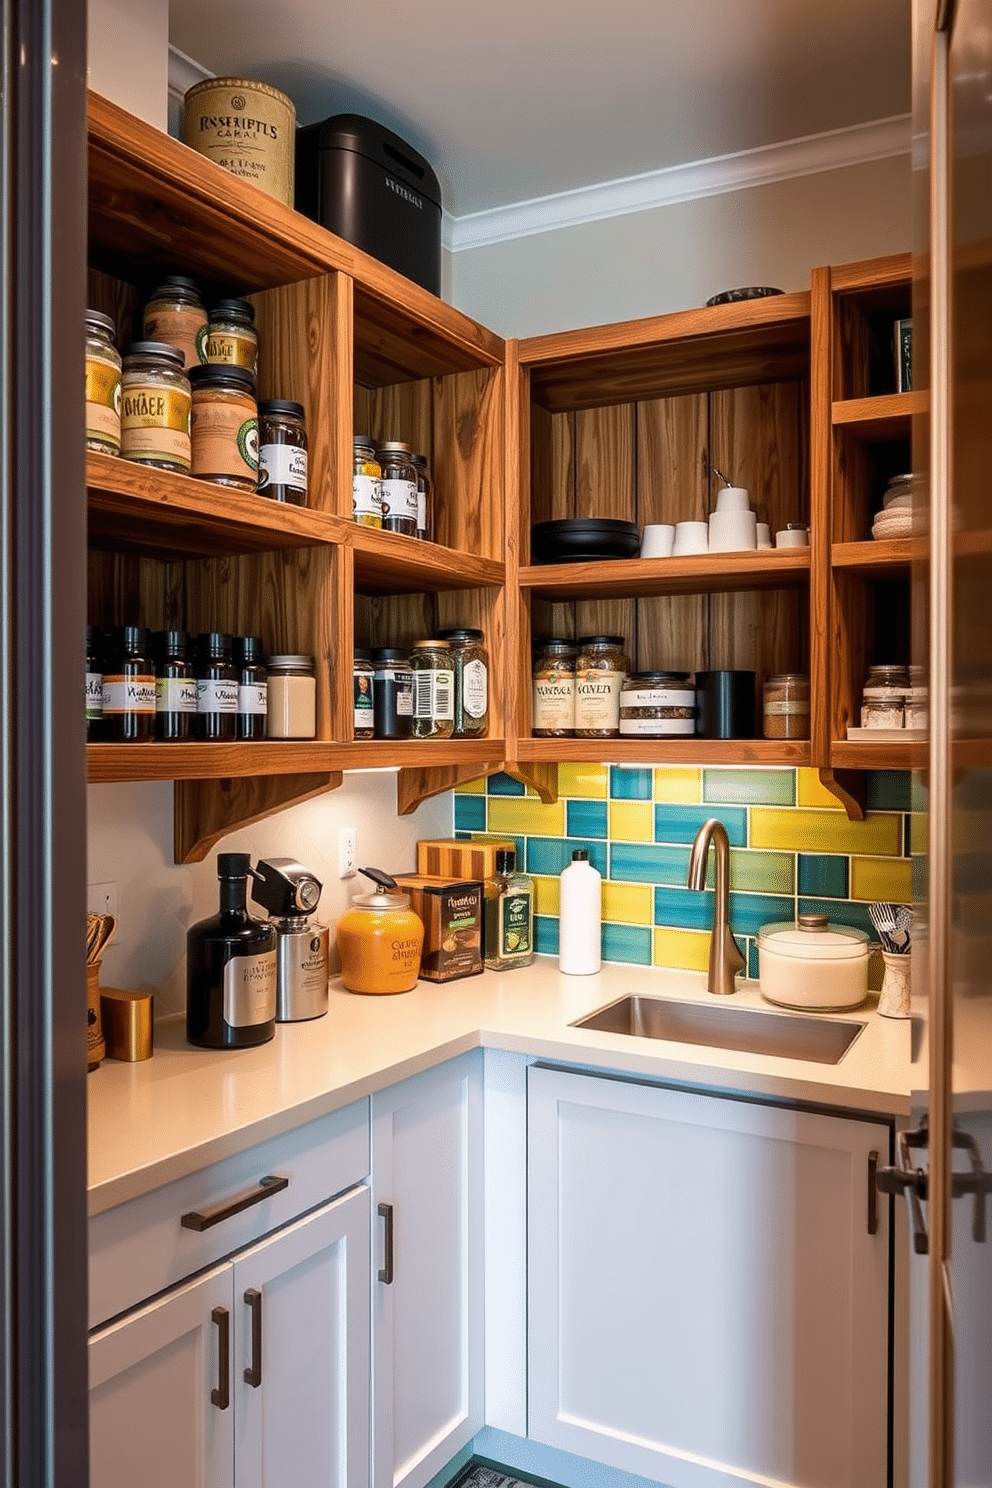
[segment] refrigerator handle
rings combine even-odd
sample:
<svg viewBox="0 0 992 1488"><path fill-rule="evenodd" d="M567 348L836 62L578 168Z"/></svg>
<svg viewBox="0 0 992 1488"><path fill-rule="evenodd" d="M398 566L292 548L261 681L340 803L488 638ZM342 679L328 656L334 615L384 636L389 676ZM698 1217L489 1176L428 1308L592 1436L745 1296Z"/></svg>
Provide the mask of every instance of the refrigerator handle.
<svg viewBox="0 0 992 1488"><path fill-rule="evenodd" d="M974 1137L967 1133L955 1129L952 1139L954 1148L966 1151L969 1160L970 1172L966 1173L953 1172L951 1178L952 1199L973 1194L972 1237L975 1243L986 1243L985 1196L992 1193L992 1174L987 1173L982 1162L980 1152Z"/></svg>
<svg viewBox="0 0 992 1488"><path fill-rule="evenodd" d="M926 1255L928 1251L928 1237L921 1201L926 1201L928 1194L928 1178L926 1170L912 1165L911 1148L925 1148L929 1141L928 1127L924 1117L915 1129L901 1131L897 1138L897 1159L895 1165L882 1167L877 1170L876 1181L879 1191L891 1195L902 1195L906 1198L914 1251L918 1255Z"/></svg>

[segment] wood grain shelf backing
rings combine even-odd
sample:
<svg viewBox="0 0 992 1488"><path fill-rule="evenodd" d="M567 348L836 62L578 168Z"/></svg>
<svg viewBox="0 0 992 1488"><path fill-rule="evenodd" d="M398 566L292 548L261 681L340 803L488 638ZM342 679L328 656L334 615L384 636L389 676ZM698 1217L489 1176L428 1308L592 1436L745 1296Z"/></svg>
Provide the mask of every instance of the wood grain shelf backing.
<svg viewBox="0 0 992 1488"><path fill-rule="evenodd" d="M292 774L309 774L375 768L431 768L464 765L498 767L505 754L505 741L499 738L476 740L425 741L360 741L345 743L329 741L268 741L213 744L199 742L184 744L91 744L87 746L88 778L91 784L127 781L233 779Z"/></svg>
<svg viewBox="0 0 992 1488"><path fill-rule="evenodd" d="M785 741L758 739L713 740L697 738L623 739L564 739L520 738L517 743L518 761L545 761L604 762L624 764L757 765L807 766L811 763L810 741Z"/></svg>
<svg viewBox="0 0 992 1488"><path fill-rule="evenodd" d="M269 500L261 496L90 451L87 456L89 542L165 558L226 555L348 542L353 524L332 515Z"/></svg>
<svg viewBox="0 0 992 1488"><path fill-rule="evenodd" d="M864 443L884 443L911 438L912 417L928 412L928 395L920 391L836 400L832 404L832 421L834 428L843 428L852 436Z"/></svg>
<svg viewBox="0 0 992 1488"><path fill-rule="evenodd" d="M809 581L810 549L774 549L726 554L708 554L684 558L615 560L533 566L519 570L519 587L547 600L564 601L605 596L640 597L670 594L689 594L803 587Z"/></svg>
<svg viewBox="0 0 992 1488"><path fill-rule="evenodd" d="M858 542L835 542L831 548L831 565L835 568L860 573L866 577L890 577L908 572L912 564L926 559L928 549L924 538L901 538Z"/></svg>
<svg viewBox="0 0 992 1488"><path fill-rule="evenodd" d="M768 382L784 382L808 377L810 358L810 294L804 292L729 305L689 310L633 322L523 340L519 344L520 364L529 369L531 399L553 413Z"/></svg>
<svg viewBox="0 0 992 1488"><path fill-rule="evenodd" d="M88 94L89 157L89 235L95 266L132 280L137 263L148 280L179 271L190 273L214 290L258 291L337 270L355 279L356 368L369 387L502 363L504 340L410 280L250 184L246 184L211 161L96 94Z"/></svg>
<svg viewBox="0 0 992 1488"><path fill-rule="evenodd" d="M883 742L873 743L862 741L834 740L830 746L830 763L832 767L843 769L874 770L909 770L926 765L927 744L919 742Z"/></svg>

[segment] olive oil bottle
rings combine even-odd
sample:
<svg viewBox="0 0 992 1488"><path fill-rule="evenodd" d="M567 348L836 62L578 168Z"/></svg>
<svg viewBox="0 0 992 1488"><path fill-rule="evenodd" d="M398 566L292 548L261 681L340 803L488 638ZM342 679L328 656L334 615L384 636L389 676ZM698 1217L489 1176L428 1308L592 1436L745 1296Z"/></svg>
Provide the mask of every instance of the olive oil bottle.
<svg viewBox="0 0 992 1488"><path fill-rule="evenodd" d="M531 964L534 958L534 883L528 875L515 869L515 850L499 849L496 854L496 871L484 884L485 966L489 970L504 971Z"/></svg>
<svg viewBox="0 0 992 1488"><path fill-rule="evenodd" d="M275 1034L277 962L277 937L275 927L249 916L246 905L248 876L256 876L247 853L218 854L217 865L220 893L220 913L191 927L187 934L187 977L186 1030L189 1043L212 1048L248 1047L269 1041Z"/></svg>

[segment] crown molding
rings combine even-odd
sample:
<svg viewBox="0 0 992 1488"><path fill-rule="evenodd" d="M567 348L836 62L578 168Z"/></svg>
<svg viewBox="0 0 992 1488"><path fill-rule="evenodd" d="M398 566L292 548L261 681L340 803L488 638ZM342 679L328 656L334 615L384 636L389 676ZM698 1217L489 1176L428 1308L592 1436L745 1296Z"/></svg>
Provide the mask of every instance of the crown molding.
<svg viewBox="0 0 992 1488"><path fill-rule="evenodd" d="M445 213L442 228L444 246L455 252L729 192L909 154L911 146L911 118L905 114L749 150L683 164L458 217Z"/></svg>
<svg viewBox="0 0 992 1488"><path fill-rule="evenodd" d="M170 43L168 62L168 90L170 99L181 105L186 91L197 83L216 75Z"/></svg>

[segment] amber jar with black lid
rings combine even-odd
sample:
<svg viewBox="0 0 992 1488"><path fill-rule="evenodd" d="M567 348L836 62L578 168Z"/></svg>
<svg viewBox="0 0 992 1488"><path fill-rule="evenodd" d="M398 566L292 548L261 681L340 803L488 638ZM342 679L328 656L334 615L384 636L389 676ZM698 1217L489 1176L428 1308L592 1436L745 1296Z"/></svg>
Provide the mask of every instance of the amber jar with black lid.
<svg viewBox="0 0 992 1488"><path fill-rule="evenodd" d="M211 312L205 347L207 363L235 365L245 369L253 376L257 376L258 340L254 325L255 317L254 307L245 299L226 299L219 302Z"/></svg>
<svg viewBox="0 0 992 1488"><path fill-rule="evenodd" d="M418 504L417 471L412 459L411 446L401 441L386 441L376 446L376 458L381 468L382 512L382 526L384 530L413 537L417 536Z"/></svg>
<svg viewBox="0 0 992 1488"><path fill-rule="evenodd" d="M196 282L185 276L173 275L165 278L153 293L145 307L143 318L143 335L146 340L167 343L182 351L186 370L206 361L206 340L208 329L208 315Z"/></svg>
<svg viewBox="0 0 992 1488"><path fill-rule="evenodd" d="M237 735L240 740L261 740L266 737L267 717L267 673L263 642L259 636L236 636L233 645L233 660L237 675L238 693Z"/></svg>
<svg viewBox="0 0 992 1488"><path fill-rule="evenodd" d="M188 374L191 388L191 474L197 478L251 492L256 491L258 476L258 420L254 376L237 366L205 365L191 368Z"/></svg>
<svg viewBox="0 0 992 1488"><path fill-rule="evenodd" d="M110 742L148 742L154 738L156 710L156 685L153 665L149 656L149 633L144 626L123 626L113 630L108 660L103 675L103 721L102 738Z"/></svg>
<svg viewBox="0 0 992 1488"><path fill-rule="evenodd" d="M198 636L196 665L197 699L196 736L201 740L213 742L231 742L237 737L238 701L238 677L232 662L232 635L219 632L208 632Z"/></svg>
<svg viewBox="0 0 992 1488"><path fill-rule="evenodd" d="M305 506L308 500L308 448L304 407L294 400L261 400L258 405L259 440L258 453L258 493L270 499L290 504Z"/></svg>
<svg viewBox="0 0 992 1488"><path fill-rule="evenodd" d="M189 657L189 645L187 633L181 630L165 630L152 635L152 653L155 660L156 696L155 736L161 742L183 742L193 738L197 709L197 690L193 667Z"/></svg>

